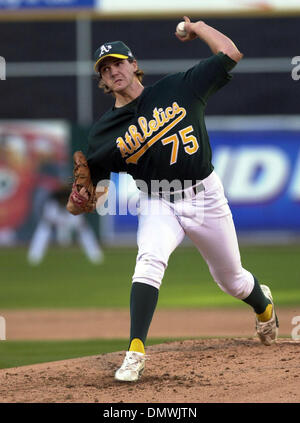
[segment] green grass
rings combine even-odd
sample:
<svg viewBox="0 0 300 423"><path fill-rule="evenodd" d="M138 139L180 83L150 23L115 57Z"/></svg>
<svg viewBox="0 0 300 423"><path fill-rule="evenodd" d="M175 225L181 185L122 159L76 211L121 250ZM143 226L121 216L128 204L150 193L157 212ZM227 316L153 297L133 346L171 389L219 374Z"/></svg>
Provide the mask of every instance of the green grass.
<svg viewBox="0 0 300 423"><path fill-rule="evenodd" d="M101 265L92 265L86 258L81 250L52 248L48 252L43 262L39 266L33 267L26 262L27 249L0 249L0 309L57 308L89 308L128 307L131 278L135 267L136 248L105 248L105 262ZM160 292L158 307L162 308L189 307L241 307L243 303L222 292L213 280L204 261L195 248L178 248L171 257ZM298 263L300 255L300 245L290 245L288 246L275 246L241 247L241 254L244 267L255 274L261 283L270 284L277 305L284 306L299 305L300 291Z"/></svg>
<svg viewBox="0 0 300 423"><path fill-rule="evenodd" d="M120 339L109 340L97 339L89 340L55 341L4 341L0 342L0 369L15 367L68 359L103 354L116 351L125 351L128 347L128 340ZM174 341L176 339L154 338L149 338L147 345L151 345Z"/></svg>

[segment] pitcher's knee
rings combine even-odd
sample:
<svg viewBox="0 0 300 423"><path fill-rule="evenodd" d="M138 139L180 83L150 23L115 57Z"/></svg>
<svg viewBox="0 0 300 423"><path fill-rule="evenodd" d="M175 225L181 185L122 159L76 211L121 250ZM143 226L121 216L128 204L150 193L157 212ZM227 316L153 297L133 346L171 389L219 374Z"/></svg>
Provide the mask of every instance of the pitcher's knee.
<svg viewBox="0 0 300 423"><path fill-rule="evenodd" d="M165 270L167 266L167 263L165 263L158 257L155 255L146 253L137 257L137 259L134 274L132 280L134 282L140 282L148 284L155 287L159 290L164 274Z"/></svg>
<svg viewBox="0 0 300 423"><path fill-rule="evenodd" d="M239 299L243 299L250 295L254 285L254 279L251 273L244 269L241 269L241 271L235 272L230 271L226 271L214 272L213 276L215 281L222 290L228 294L234 297Z"/></svg>

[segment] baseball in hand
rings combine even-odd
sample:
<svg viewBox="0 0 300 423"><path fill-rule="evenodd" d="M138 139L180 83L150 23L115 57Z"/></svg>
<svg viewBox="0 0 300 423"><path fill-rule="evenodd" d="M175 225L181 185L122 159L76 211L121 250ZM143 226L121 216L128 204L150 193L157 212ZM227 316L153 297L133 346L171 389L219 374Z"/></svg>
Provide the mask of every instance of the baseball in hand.
<svg viewBox="0 0 300 423"><path fill-rule="evenodd" d="M183 37L187 35L187 32L185 30L185 22L183 21L179 23L178 24L176 28L176 31L179 36Z"/></svg>

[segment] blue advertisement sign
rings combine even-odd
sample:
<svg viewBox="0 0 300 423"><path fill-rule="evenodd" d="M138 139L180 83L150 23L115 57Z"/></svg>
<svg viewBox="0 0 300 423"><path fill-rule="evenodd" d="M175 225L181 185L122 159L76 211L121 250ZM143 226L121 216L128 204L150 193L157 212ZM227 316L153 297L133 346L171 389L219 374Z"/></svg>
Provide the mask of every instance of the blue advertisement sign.
<svg viewBox="0 0 300 423"><path fill-rule="evenodd" d="M267 231L274 232L279 231L300 232L300 130L250 130L209 130L210 138L213 154L213 164L224 185L225 193L230 205L237 231ZM136 198L137 192L133 179L125 174L112 174L112 179L116 185L118 206L122 212L112 217L113 223L109 228L119 234L134 233L137 228L137 217L130 213L126 213L126 202L128 205L128 198Z"/></svg>
<svg viewBox="0 0 300 423"><path fill-rule="evenodd" d="M0 0L0 9L12 10L27 9L54 9L83 8L93 8L95 4L95 0Z"/></svg>
<svg viewBox="0 0 300 423"><path fill-rule="evenodd" d="M213 161L216 170L223 182L225 191L233 214L235 223L238 230L281 230L300 231L300 131L215 131L210 133L212 147L214 152Z"/></svg>

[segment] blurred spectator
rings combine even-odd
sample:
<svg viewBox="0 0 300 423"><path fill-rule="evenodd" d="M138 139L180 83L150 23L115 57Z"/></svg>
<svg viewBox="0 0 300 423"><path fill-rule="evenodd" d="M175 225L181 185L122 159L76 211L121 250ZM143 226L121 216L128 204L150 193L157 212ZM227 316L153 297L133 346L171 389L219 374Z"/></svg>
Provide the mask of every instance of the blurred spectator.
<svg viewBox="0 0 300 423"><path fill-rule="evenodd" d="M101 263L103 260L103 252L92 229L90 228L83 215L73 216L65 208L70 191L69 187L63 187L54 192L46 202L43 208L42 214L32 238L29 246L28 257L29 264L35 265L39 264L44 257L47 248L50 242L54 237L59 245L64 246L69 246L72 242L72 237L75 233L79 242L89 260L93 263Z"/></svg>

